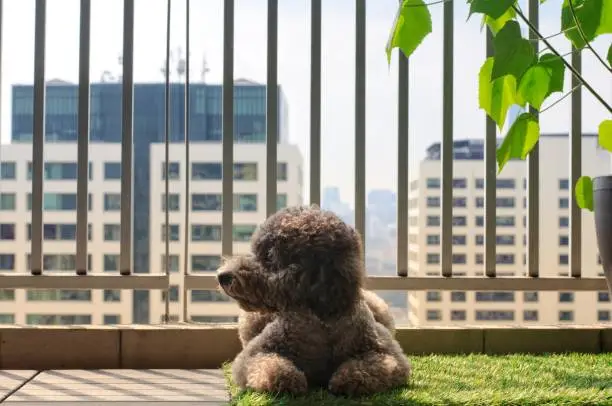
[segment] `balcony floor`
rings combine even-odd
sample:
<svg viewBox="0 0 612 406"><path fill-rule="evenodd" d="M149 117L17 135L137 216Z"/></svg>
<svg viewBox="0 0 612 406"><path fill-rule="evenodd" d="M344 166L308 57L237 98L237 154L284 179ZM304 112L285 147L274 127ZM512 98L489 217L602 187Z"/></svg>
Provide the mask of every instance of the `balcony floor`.
<svg viewBox="0 0 612 406"><path fill-rule="evenodd" d="M86 371L82 370L14 371L6 370L0 371L0 403L23 405L35 405L59 402L76 405L85 403L94 404L146 404L162 402L180 405L226 405L229 401L229 396L222 370L165 370L106 370Z"/></svg>

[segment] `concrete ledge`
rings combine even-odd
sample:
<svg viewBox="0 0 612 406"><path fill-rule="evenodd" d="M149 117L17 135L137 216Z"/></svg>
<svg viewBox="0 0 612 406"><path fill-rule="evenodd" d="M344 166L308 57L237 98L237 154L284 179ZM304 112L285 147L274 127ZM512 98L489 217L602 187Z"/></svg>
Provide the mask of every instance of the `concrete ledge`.
<svg viewBox="0 0 612 406"><path fill-rule="evenodd" d="M220 367L225 361L231 361L240 350L236 325L179 325L137 326L61 326L27 327L15 326L0 328L0 369L26 370L65 369L118 369L122 368L139 369L211 369ZM433 354L457 354L480 353L494 354L523 353L537 354L571 352L584 352L589 353L612 352L612 326L577 327L564 326L560 327L515 328L511 327L419 328L398 328L396 336L406 353L414 355Z"/></svg>

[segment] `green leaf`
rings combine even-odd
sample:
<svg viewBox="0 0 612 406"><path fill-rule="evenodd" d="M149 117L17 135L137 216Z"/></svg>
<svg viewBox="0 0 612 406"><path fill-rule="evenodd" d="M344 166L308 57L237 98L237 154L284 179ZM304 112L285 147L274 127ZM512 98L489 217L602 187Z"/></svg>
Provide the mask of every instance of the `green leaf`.
<svg viewBox="0 0 612 406"><path fill-rule="evenodd" d="M499 19L517 0L469 0L470 8L469 15L476 13L482 13L494 19Z"/></svg>
<svg viewBox="0 0 612 406"><path fill-rule="evenodd" d="M607 60L610 66L612 67L612 42L608 50L607 56Z"/></svg>
<svg viewBox="0 0 612 406"><path fill-rule="evenodd" d="M579 49L584 47L586 43L582 36L583 33L586 41L591 42L597 36L603 18L609 20L612 18L602 16L603 4L603 0L572 0L572 4L575 11L576 18L582 30L582 35L576 25L569 2L569 0L564 0L561 13L561 28L567 38L571 41L575 48Z"/></svg>
<svg viewBox="0 0 612 406"><path fill-rule="evenodd" d="M413 53L427 35L431 33L432 29L432 24L430 12L423 0L404 0L400 6L386 47L386 51L388 63L390 63L392 50L398 47L407 58Z"/></svg>
<svg viewBox="0 0 612 406"><path fill-rule="evenodd" d="M595 34L597 36L603 34L612 33L612 0L603 0L602 3L601 18L599 26Z"/></svg>
<svg viewBox="0 0 612 406"><path fill-rule="evenodd" d="M522 38L518 22L509 20L497 34L494 39L495 58L492 71L492 80L509 74L513 75L518 81L529 67L536 61L536 57L534 49L527 39Z"/></svg>
<svg viewBox="0 0 612 406"><path fill-rule="evenodd" d="M548 69L540 64L536 64L528 69L520 80L517 93L517 102L522 106L524 106L526 102L538 110L539 110L544 100L550 92L551 76Z"/></svg>
<svg viewBox="0 0 612 406"><path fill-rule="evenodd" d="M598 130L598 142L600 146L611 152L612 152L612 120L605 120L600 123Z"/></svg>
<svg viewBox="0 0 612 406"><path fill-rule="evenodd" d="M495 36L504 26L507 22L515 18L516 14L515 10L509 7L503 15L496 19L486 15L483 15L482 23L487 25Z"/></svg>
<svg viewBox="0 0 612 406"><path fill-rule="evenodd" d="M479 107L484 110L496 123L501 131L505 121L507 113L510 106L515 103L516 95L516 81L513 76L507 75L491 81L491 76L494 60L493 56L486 59L479 73Z"/></svg>
<svg viewBox="0 0 612 406"><path fill-rule="evenodd" d="M575 188L575 193L577 205L581 208L593 211L593 186L592 179L587 176L583 176L578 179Z"/></svg>
<svg viewBox="0 0 612 406"><path fill-rule="evenodd" d="M535 116L528 112L520 115L515 121L509 130L502 143L499 147L496 154L498 165L498 173L501 172L506 163L511 159L515 158L520 159L525 159L530 152L537 143L539 138L539 125Z"/></svg>
<svg viewBox="0 0 612 406"><path fill-rule="evenodd" d="M547 68L551 76L549 91L548 95L554 92L562 92L563 90L564 84L565 66L562 59L551 53L547 53L542 55L541 54L538 64L543 66Z"/></svg>

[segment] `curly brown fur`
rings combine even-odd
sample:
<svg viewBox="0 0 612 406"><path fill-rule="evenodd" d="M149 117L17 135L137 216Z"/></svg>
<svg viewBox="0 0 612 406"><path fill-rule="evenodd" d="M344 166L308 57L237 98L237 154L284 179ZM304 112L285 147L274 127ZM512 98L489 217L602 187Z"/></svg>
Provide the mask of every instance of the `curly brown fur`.
<svg viewBox="0 0 612 406"><path fill-rule="evenodd" d="M410 365L393 335L393 321L383 301L373 293L363 290L364 275L361 240L357 232L332 213L311 206L285 209L268 218L254 235L252 242L252 255L234 258L223 264L218 275L220 286L245 312L240 328L244 348L234 361L232 368L234 380L242 388L249 388L260 391L283 392L302 394L310 388L326 387L335 394L352 395L367 395L404 385L410 373Z"/></svg>

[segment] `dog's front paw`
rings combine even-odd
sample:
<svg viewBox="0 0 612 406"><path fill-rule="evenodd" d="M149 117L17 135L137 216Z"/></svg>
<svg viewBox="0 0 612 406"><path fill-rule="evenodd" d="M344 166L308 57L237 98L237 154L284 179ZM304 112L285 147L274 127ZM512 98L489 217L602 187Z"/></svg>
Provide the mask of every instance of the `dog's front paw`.
<svg viewBox="0 0 612 406"><path fill-rule="evenodd" d="M306 393L308 389L307 380L304 373L301 371L289 360L276 354L260 354L248 361L247 387L260 392L289 393L295 395L301 395Z"/></svg>

